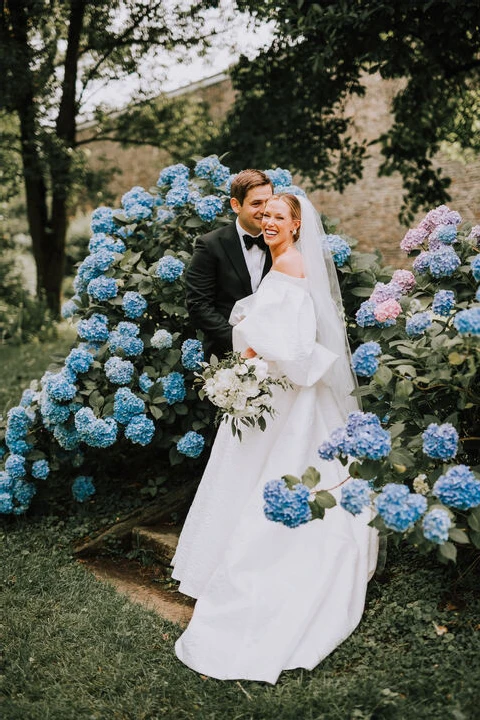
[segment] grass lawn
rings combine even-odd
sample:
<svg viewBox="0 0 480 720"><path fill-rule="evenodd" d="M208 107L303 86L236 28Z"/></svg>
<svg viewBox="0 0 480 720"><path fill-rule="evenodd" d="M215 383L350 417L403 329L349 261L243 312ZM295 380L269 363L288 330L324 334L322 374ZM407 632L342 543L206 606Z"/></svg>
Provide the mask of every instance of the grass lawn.
<svg viewBox="0 0 480 720"><path fill-rule="evenodd" d="M172 649L181 629L119 595L109 586L102 584L72 558L72 540L85 534L95 521L82 506L71 518L47 517L38 519L12 518L0 527L0 630L2 649L0 660L0 717L10 720L155 720L159 718L217 720L448 720L472 720L477 717L480 700L480 614L479 567L461 570L437 565L433 559L418 556L412 549L390 550L385 577L371 581L364 618L358 630L315 670L284 672L276 686L250 682L223 682L201 677L178 662ZM28 378L41 375L53 351L66 352L70 340L62 336L56 345L15 348L0 347L0 364L4 377L2 403L17 399Z"/></svg>

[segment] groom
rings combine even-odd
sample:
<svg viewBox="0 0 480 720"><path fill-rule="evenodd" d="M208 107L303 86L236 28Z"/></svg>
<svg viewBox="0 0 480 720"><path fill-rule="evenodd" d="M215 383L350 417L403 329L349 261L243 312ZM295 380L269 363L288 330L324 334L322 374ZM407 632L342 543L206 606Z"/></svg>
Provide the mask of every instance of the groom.
<svg viewBox="0 0 480 720"><path fill-rule="evenodd" d="M261 280L271 267L271 256L261 234L261 222L266 202L273 193L273 183L263 171L249 169L240 172L232 181L230 204L237 217L235 222L199 237L196 242L191 262L186 275L186 299L190 318L195 328L203 331L205 356L207 361L212 353L219 357L232 350L232 328L227 320L236 301L256 291Z"/></svg>

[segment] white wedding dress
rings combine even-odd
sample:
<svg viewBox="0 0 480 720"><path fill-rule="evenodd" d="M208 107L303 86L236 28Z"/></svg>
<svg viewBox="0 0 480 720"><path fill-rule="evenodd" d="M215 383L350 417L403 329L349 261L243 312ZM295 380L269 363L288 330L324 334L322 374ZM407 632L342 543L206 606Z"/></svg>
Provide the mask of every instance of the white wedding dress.
<svg viewBox="0 0 480 720"><path fill-rule="evenodd" d="M185 523L174 559L173 577L180 580L180 591L198 599L190 625L176 643L176 654L182 662L202 674L221 679L247 679L275 683L282 669L313 668L354 630L362 616L368 579L373 575L377 550L377 533L367 525L370 517L366 511L356 518L338 506L326 512L325 518L292 529L264 518L262 492L266 482L286 474L299 476L312 464L321 472L321 488L330 489L346 478L346 469L338 462L320 461L316 449L345 419L328 385L338 356L316 342L316 321L307 281L270 270L256 294L237 303L232 314L234 350L251 347L268 362L272 371L287 375L295 385L289 390L275 389L274 399L277 412L273 420L267 416L267 430L244 429L241 441L231 433L229 424L221 423L206 470ZM339 499L341 488L332 492Z"/></svg>

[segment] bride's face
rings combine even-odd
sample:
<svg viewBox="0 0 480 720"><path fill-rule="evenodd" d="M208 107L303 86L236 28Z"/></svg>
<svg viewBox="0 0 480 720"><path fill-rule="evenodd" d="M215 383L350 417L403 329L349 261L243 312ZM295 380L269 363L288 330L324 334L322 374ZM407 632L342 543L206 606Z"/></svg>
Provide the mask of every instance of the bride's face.
<svg viewBox="0 0 480 720"><path fill-rule="evenodd" d="M292 218L291 212L287 203L281 199L275 199L268 202L265 208L262 221L262 229L266 244L271 247L287 243L290 244L294 241L294 232L300 225L299 221Z"/></svg>

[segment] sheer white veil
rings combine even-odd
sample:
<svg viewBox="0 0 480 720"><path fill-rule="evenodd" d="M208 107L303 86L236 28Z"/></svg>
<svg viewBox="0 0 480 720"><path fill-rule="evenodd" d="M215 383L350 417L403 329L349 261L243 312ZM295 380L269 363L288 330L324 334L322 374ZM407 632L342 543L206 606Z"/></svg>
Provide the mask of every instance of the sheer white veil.
<svg viewBox="0 0 480 720"><path fill-rule="evenodd" d="M301 223L299 239L296 245L303 257L305 273L315 308L317 331L317 341L339 356L326 380L334 393L340 410L344 418L351 411L358 410L359 406L357 399L350 394L357 385L351 367L351 359L346 330L342 298L336 270L328 245L320 217L310 201L305 197L297 196L301 206Z"/></svg>

